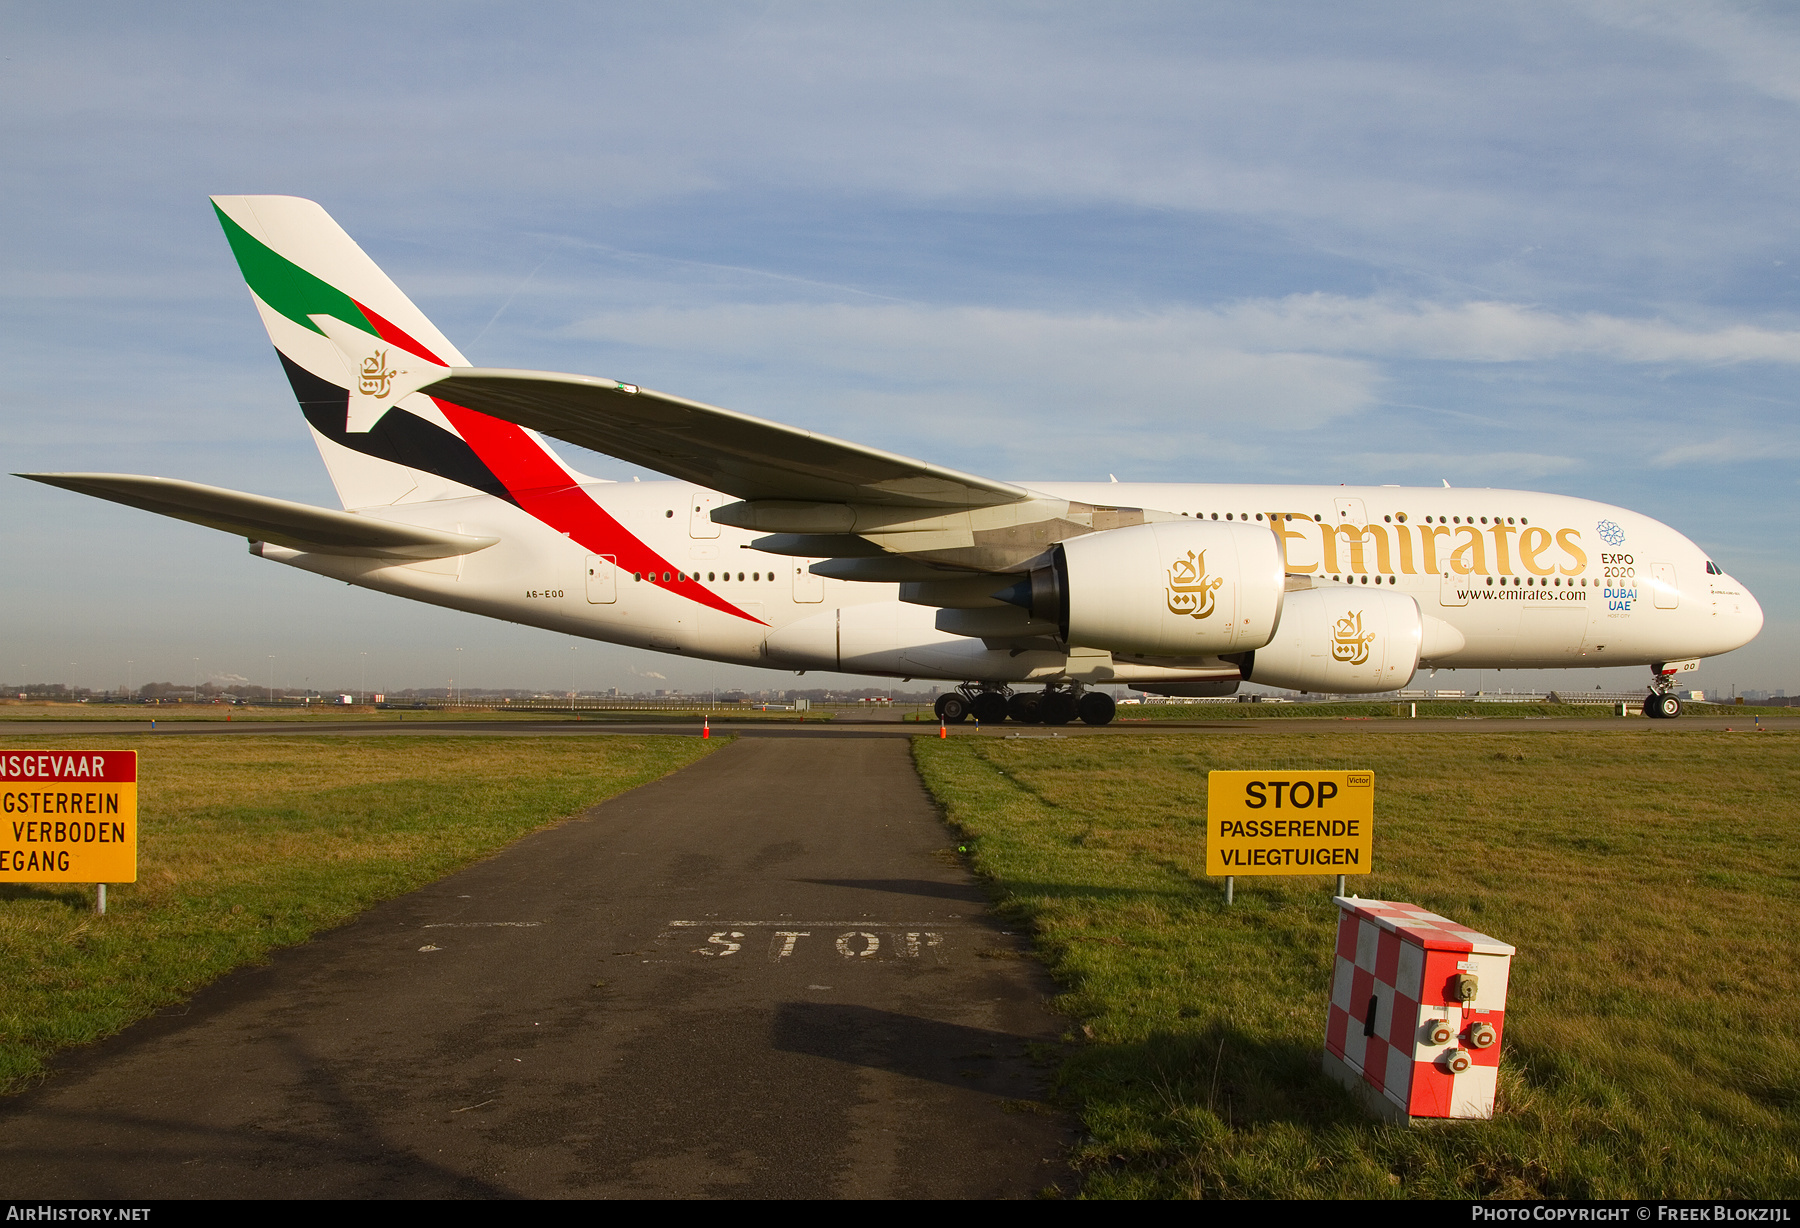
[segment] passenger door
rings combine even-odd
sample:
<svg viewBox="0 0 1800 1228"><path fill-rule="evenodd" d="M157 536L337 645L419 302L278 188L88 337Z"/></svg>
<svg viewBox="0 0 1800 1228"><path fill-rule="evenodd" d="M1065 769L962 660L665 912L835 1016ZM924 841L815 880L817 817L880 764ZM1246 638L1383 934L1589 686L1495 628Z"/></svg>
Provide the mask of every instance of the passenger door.
<svg viewBox="0 0 1800 1228"><path fill-rule="evenodd" d="M615 556L588 555L586 562L586 590L587 602L595 604L606 604L615 603L617 598L617 569Z"/></svg>
<svg viewBox="0 0 1800 1228"><path fill-rule="evenodd" d="M1652 563L1651 568L1651 585L1654 591L1654 608L1665 609L1678 609L1679 593L1674 565L1664 563Z"/></svg>
<svg viewBox="0 0 1800 1228"><path fill-rule="evenodd" d="M715 539L720 537L720 526L711 520L710 512L720 504L720 496L713 492L691 489L690 494L690 537L694 539Z"/></svg>

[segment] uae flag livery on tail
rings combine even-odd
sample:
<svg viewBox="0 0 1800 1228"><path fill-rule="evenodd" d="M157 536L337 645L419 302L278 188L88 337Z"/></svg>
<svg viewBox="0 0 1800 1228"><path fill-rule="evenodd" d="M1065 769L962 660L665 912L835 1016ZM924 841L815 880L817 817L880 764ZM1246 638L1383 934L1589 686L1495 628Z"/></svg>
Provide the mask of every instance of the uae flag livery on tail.
<svg viewBox="0 0 1800 1228"><path fill-rule="evenodd" d="M754 622L761 622L685 576L685 572L632 535L582 489L582 480L532 430L417 391L470 363L316 202L273 196L217 196L212 203L345 509L363 509L487 494L510 503L595 553L615 559L620 570L638 574L704 606Z"/></svg>

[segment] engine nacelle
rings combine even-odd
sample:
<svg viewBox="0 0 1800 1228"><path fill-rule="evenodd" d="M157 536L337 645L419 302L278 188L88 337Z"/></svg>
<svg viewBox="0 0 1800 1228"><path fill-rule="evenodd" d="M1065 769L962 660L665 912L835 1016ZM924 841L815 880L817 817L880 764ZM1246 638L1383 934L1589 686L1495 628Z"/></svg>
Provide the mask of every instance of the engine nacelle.
<svg viewBox="0 0 1800 1228"><path fill-rule="evenodd" d="M1065 540L1052 548L1050 565L1033 571L1028 581L995 596L1029 609L1034 617L1058 624L1066 643L1157 657L1185 657L1241 651L1267 643L1280 620L1284 594L1284 564L1276 539L1268 527L1245 524L1175 520L1111 529Z"/></svg>
<svg viewBox="0 0 1800 1228"><path fill-rule="evenodd" d="M1425 634L1425 621L1414 598L1397 592L1317 588L1287 594L1280 622L1271 641L1237 659L1245 679L1260 684L1312 692L1350 694L1395 690L1408 684L1416 671Z"/></svg>

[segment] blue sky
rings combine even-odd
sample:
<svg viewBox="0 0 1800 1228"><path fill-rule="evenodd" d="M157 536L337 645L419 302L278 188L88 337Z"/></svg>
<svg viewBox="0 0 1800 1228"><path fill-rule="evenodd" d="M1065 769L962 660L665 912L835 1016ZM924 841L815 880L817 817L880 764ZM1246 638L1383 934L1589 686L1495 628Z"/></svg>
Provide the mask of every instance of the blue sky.
<svg viewBox="0 0 1800 1228"><path fill-rule="evenodd" d="M1655 515L1694 538L1759 595L1769 622L1758 642L1702 669L1700 685L1800 689L1795 551L1800 180L1800 17L1784 7L1693 3L1444 5L827 5L761 1L735 5L9 5L0 15L0 352L10 379L0 410L7 468L154 472L328 504L333 496L208 208L207 193L290 193L320 200L475 362L614 376L965 468L1011 478L1388 482L1543 489L1596 497ZM233 675L291 685L439 685L460 667L467 685L783 685L783 677L586 644L352 590L252 559L231 538L9 479L0 484L9 583L0 588L0 677L118 683ZM576 457L599 476L630 476L616 461ZM1637 669L1590 680L1637 686Z"/></svg>

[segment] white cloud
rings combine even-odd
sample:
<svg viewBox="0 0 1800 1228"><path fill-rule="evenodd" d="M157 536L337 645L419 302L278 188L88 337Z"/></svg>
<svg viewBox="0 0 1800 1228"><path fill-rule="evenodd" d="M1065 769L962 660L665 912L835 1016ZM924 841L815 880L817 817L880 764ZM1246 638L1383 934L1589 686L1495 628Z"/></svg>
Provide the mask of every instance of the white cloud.
<svg viewBox="0 0 1800 1228"><path fill-rule="evenodd" d="M1800 458L1800 445L1791 438L1755 437L1744 435L1728 435L1708 440L1691 442L1667 448L1650 458L1649 463L1656 468L1672 468L1690 465L1724 465L1744 462L1778 460Z"/></svg>
<svg viewBox="0 0 1800 1228"><path fill-rule="evenodd" d="M1623 28L1690 47L1716 59L1733 79L1776 100L1800 104L1800 33L1794 29L1791 10L1776 9L1755 13L1739 5L1708 3L1703 0L1605 0L1592 6L1596 15Z"/></svg>
<svg viewBox="0 0 1800 1228"><path fill-rule="evenodd" d="M794 362L912 382L1030 371L1073 382L1111 387L1143 377L1159 382L1199 374L1229 382L1241 374L1263 381L1281 367L1286 381L1315 395L1366 382L1366 368L1344 365L1343 356L1475 362L1519 362L1584 357L1627 363L1710 364L1744 362L1800 363L1800 332L1741 323L1710 327L1596 313L1566 314L1514 303L1486 301L1456 303L1310 294L1241 301L1215 308L1184 307L1128 315L1066 314L1006 308L832 304L735 305L611 312L582 319L566 330L571 336L696 353L726 354L771 365ZM1330 415L1344 410L1334 402L1318 412Z"/></svg>
<svg viewBox="0 0 1800 1228"><path fill-rule="evenodd" d="M914 432L936 427L974 446L996 446L1017 435L1021 422L1056 432L1065 447L1090 431L1108 438L1178 425L1188 437L1313 430L1377 404L1389 365L1407 362L1542 363L1581 358L1622 364L1699 365L1758 362L1800 364L1800 333L1745 324L1699 327L1597 314L1570 315L1504 302L1451 303L1313 294L1130 314L1063 314L1033 310L896 304L746 304L617 311L586 317L565 330L566 336L680 357L688 368L728 368L726 404L839 434L905 421ZM1517 472L1553 473L1552 458L1516 452ZM668 391L705 395L689 386Z"/></svg>
<svg viewBox="0 0 1800 1228"><path fill-rule="evenodd" d="M1214 312L1218 340L1254 348L1278 346L1286 349L1440 361L1515 362L1587 357L1626 363L1725 363L1759 361L1800 364L1800 332L1736 323L1718 327L1686 327L1663 320L1622 317L1597 313L1565 314L1514 303L1487 301L1453 303L1311 294L1236 304Z"/></svg>
<svg viewBox="0 0 1800 1228"><path fill-rule="evenodd" d="M1499 476L1514 478L1536 478L1565 473L1581 468L1582 462L1572 457L1522 452L1486 452L1470 454L1427 453L1363 453L1347 458L1349 463L1370 474L1423 477L1428 483L1454 479L1452 486Z"/></svg>
<svg viewBox="0 0 1800 1228"><path fill-rule="evenodd" d="M609 375L910 455L1021 479L1098 476L1104 471L1201 477L1230 471L1314 480L1324 473L1479 485L1589 473L1601 453L1617 454L1626 428L1629 454L1641 457L1672 424L1702 421L1661 393L1653 404L1622 390L1655 388L1673 372L1800 363L1800 333L1745 323L1688 324L1594 313L1560 313L1524 304L1311 294L1131 313L1066 313L1012 308L880 303L733 303L687 308L620 309L588 316L562 330L561 345L605 343ZM1601 376L1611 395L1526 408L1533 387L1571 377L1577 363L1643 371L1630 382ZM1414 420L1419 379L1432 380L1436 396L1473 408L1395 433L1395 424ZM1520 401L1495 400L1482 372L1504 366ZM1726 461L1725 445L1704 445L1690 460ZM1379 439L1407 450L1348 454Z"/></svg>
<svg viewBox="0 0 1800 1228"><path fill-rule="evenodd" d="M910 411L950 417L960 429L985 418L1017 431L1019 410L1059 419L1103 416L1110 431L1180 419L1204 425L1239 422L1251 416L1266 430L1309 429L1372 404L1378 377L1371 365L1356 358L1250 349L1237 345L1211 312L1177 311L1130 316L1073 315L995 308L831 305L746 305L609 313L584 319L567 330L574 336L689 355L693 359L751 365L764 385L783 382L783 372L804 372L808 384L827 371L833 383L861 388L848 399L874 417L892 409L892 397L903 396ZM983 414L983 404L1010 406L1008 414ZM840 413L845 409L842 391L833 399Z"/></svg>

